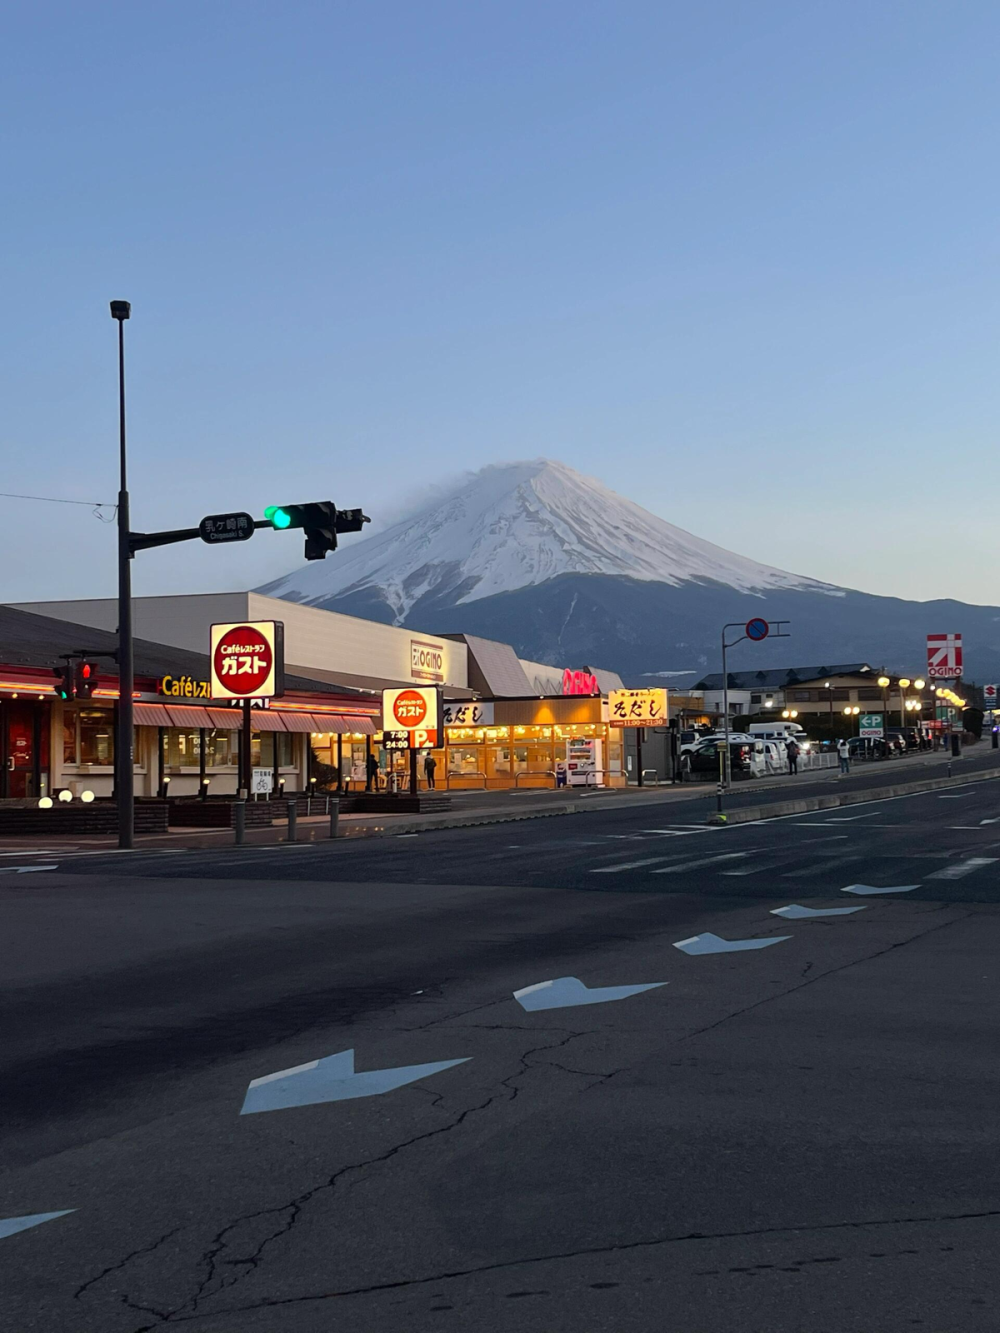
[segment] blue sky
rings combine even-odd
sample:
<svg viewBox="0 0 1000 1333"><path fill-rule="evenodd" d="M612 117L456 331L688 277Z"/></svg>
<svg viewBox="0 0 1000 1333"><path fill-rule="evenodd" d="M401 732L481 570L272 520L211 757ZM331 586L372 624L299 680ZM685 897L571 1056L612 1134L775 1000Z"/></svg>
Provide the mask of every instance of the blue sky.
<svg viewBox="0 0 1000 1333"><path fill-rule="evenodd" d="M9 6L0 51L3 301L0 329L2 489L104 501L116 496L116 359L108 299L129 298L129 409L134 527L182 527L216 510L319 497L365 507L377 523L464 468L541 455L566 461L695 533L770 564L874 592L995 602L1000 536L988 497L997 465L999 7L991 3L579 3L100 3ZM6 503L2 549L5 599L106 595L114 588L114 533L82 508ZM246 587L300 564L300 539L262 532L244 547L212 551L197 542L137 558L136 593Z"/></svg>

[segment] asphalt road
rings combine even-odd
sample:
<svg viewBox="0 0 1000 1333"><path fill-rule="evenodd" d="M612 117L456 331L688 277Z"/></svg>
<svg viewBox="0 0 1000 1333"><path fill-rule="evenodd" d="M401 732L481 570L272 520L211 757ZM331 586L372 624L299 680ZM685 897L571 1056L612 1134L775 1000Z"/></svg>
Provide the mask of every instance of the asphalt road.
<svg viewBox="0 0 1000 1333"><path fill-rule="evenodd" d="M1 857L0 1219L66 1209L76 1211L0 1240L0 1327L16 1333L132 1333L177 1325L194 1333L413 1333L441 1329L536 1333L893 1333L897 1330L996 1330L1000 1228L996 1065L1000 936L1000 783L989 783L724 830L686 821L674 803L368 842L112 856ZM240 1115L251 1080L353 1049L357 1073L463 1060L385 1093ZM569 975L592 987L668 983L612 1002L529 1012L512 992ZM728 940L776 940L752 951L692 956L671 946L709 931ZM784 920L773 908L862 906L851 915ZM260 1086L259 1097L314 1086L323 1068ZM842 891L858 883L884 892L859 896Z"/></svg>

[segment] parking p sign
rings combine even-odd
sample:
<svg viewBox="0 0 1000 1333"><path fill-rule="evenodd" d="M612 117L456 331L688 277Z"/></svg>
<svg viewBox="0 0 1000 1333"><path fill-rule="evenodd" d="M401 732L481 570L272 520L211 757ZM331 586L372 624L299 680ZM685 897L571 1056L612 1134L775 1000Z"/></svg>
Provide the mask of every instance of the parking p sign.
<svg viewBox="0 0 1000 1333"><path fill-rule="evenodd" d="M884 731L883 714L864 714L859 717L859 737L864 738L882 738Z"/></svg>

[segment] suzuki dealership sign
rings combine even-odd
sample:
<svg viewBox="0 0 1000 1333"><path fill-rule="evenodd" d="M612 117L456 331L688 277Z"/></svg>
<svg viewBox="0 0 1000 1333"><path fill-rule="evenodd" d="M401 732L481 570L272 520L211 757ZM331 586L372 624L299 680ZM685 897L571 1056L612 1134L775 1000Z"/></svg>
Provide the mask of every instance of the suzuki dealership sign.
<svg viewBox="0 0 1000 1333"><path fill-rule="evenodd" d="M382 720L383 730L408 732L410 748L418 749L437 748L441 742L442 710L440 690L432 687L410 687L383 690Z"/></svg>
<svg viewBox="0 0 1000 1333"><path fill-rule="evenodd" d="M667 692L665 688L644 689L621 689L609 691L608 700L608 721L612 727L646 727L667 725Z"/></svg>
<svg viewBox="0 0 1000 1333"><path fill-rule="evenodd" d="M963 654L961 633L927 635L928 678L934 680L961 678L963 671Z"/></svg>
<svg viewBox="0 0 1000 1333"><path fill-rule="evenodd" d="M210 690L212 699L240 701L278 697L284 693L284 626L282 622L265 621L213 624L210 629Z"/></svg>

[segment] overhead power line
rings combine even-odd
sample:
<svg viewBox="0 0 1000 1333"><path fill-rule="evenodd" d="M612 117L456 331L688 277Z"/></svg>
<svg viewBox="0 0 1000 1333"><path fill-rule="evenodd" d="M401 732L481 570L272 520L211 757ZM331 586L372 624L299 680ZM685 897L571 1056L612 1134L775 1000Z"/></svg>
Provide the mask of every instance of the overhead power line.
<svg viewBox="0 0 1000 1333"><path fill-rule="evenodd" d="M114 518L117 505L109 502L94 502L54 497L50 497L13 493L0 492L0 498L16 498L30 501L76 505L82 505L91 509L95 516L105 523ZM100 511L109 508L114 512L108 517Z"/></svg>

